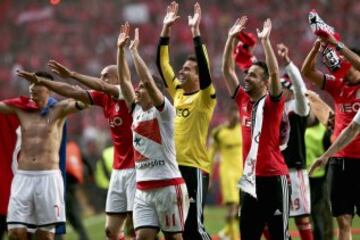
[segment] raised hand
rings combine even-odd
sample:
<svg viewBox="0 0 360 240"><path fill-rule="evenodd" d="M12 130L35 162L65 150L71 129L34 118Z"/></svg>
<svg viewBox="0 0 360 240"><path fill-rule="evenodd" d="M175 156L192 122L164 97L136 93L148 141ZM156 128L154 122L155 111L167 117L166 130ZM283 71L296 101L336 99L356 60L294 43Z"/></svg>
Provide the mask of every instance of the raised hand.
<svg viewBox="0 0 360 240"><path fill-rule="evenodd" d="M120 30L119 36L118 37L117 44L118 48L124 48L127 43L129 39L129 36L130 26L128 22L127 22L123 25L121 25Z"/></svg>
<svg viewBox="0 0 360 240"><path fill-rule="evenodd" d="M194 4L194 15L192 16L188 16L188 23L191 28L199 28L200 23L201 19L201 8L199 3L198 2Z"/></svg>
<svg viewBox="0 0 360 240"><path fill-rule="evenodd" d="M281 58L287 63L289 63L290 62L289 53L288 47L285 44L281 43L279 44L277 44L277 52L280 58Z"/></svg>
<svg viewBox="0 0 360 240"><path fill-rule="evenodd" d="M72 71L71 71L66 67L54 60L50 60L48 63L48 65L53 73L54 73L63 78L68 78L72 77Z"/></svg>
<svg viewBox="0 0 360 240"><path fill-rule="evenodd" d="M334 34L327 34L326 36L320 37L321 41L325 43L330 44L334 46L336 46L338 42L333 35Z"/></svg>
<svg viewBox="0 0 360 240"><path fill-rule="evenodd" d="M314 161L310 167L309 171L309 175L311 176L317 168L322 167L323 167L327 164L328 158L329 157L324 157L322 156L320 157L316 160Z"/></svg>
<svg viewBox="0 0 360 240"><path fill-rule="evenodd" d="M271 20L269 18L264 22L262 31L261 32L258 28L257 30L257 34L259 39L264 40L268 40L271 32L272 26Z"/></svg>
<svg viewBox="0 0 360 240"><path fill-rule="evenodd" d="M168 27L172 26L172 25L181 17L177 15L178 13L178 3L175 1L174 1L167 7L167 11L163 21L163 25L164 25Z"/></svg>
<svg viewBox="0 0 360 240"><path fill-rule="evenodd" d="M16 73L16 75L30 82L31 83L35 83L35 84L39 83L39 80L35 74L36 73L30 72L29 72L22 70L17 70Z"/></svg>
<svg viewBox="0 0 360 240"><path fill-rule="evenodd" d="M132 51L137 51L139 43L139 28L137 28L135 29L134 40L131 41L129 48Z"/></svg>
<svg viewBox="0 0 360 240"><path fill-rule="evenodd" d="M245 26L247 22L248 18L247 16L242 16L242 17L237 19L235 23L230 29L228 33L228 36L232 38L236 37L241 31L245 29Z"/></svg>

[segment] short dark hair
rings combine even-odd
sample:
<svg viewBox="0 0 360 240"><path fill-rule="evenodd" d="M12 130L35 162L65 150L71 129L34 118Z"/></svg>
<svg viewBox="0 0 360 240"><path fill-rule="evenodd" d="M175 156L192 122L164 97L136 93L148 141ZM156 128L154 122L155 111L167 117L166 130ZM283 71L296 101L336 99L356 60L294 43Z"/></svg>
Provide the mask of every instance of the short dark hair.
<svg viewBox="0 0 360 240"><path fill-rule="evenodd" d="M266 63L262 61L257 61L252 64L256 66L257 66L263 69L264 74L263 75L264 80L267 80L269 77L269 73L268 68Z"/></svg>
<svg viewBox="0 0 360 240"><path fill-rule="evenodd" d="M36 74L34 75L45 78L49 80L54 80L54 77L49 73L45 71L38 71L34 73Z"/></svg>
<svg viewBox="0 0 360 240"><path fill-rule="evenodd" d="M195 68L195 69L198 75L199 72L197 59L195 55L189 55L186 60L195 62L197 65Z"/></svg>
<svg viewBox="0 0 360 240"><path fill-rule="evenodd" d="M355 47L351 47L353 48L350 48L350 50L357 54L359 57L360 55L360 49Z"/></svg>

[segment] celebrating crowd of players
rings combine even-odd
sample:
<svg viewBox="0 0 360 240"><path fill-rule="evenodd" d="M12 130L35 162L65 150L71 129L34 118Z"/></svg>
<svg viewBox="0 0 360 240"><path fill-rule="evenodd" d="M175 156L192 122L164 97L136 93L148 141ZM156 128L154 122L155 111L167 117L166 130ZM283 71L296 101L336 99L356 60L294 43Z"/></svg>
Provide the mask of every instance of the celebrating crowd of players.
<svg viewBox="0 0 360 240"><path fill-rule="evenodd" d="M211 239L204 226L204 208L215 150L220 151L226 161L233 158L236 162L223 170L221 175L229 175L221 184L224 194L224 200L228 207L226 235L231 239L238 239L237 217L239 212L240 239L260 239L263 234L269 239L290 239L288 228L289 217L293 217L303 240L314 239L310 218L311 210L310 185L306 162L306 129L320 121L333 131L333 143L324 154L315 161L309 170L311 175L319 166L328 166L331 208L339 227L339 240L351 239L351 225L353 216L360 204L360 183L357 178L360 154L359 142L360 116L357 112L360 102L360 57L338 40L340 36L313 11L309 15L310 26L318 38L303 64L301 71L291 61L288 48L282 43L277 44L277 54L284 66L286 74L281 77L277 58L270 39L272 28L272 21L267 18L261 30L257 29L257 37L264 51L265 61L258 61L252 54L252 48L256 42L255 36L245 32L247 16L240 17L229 30L224 49L222 67L224 81L240 115L229 106L229 123L213 130L213 151L208 155L206 144L209 126L217 100L210 72L210 61L200 33L201 9L197 2L194 6L194 14L187 19L193 39L195 55L190 55L176 74L170 63L169 46L171 32L179 19L177 2L172 2L167 8L160 36L156 62L162 81L153 76L140 55L140 28L132 31L128 22L121 26L117 44L117 64L105 67L98 78L80 74L53 60L48 64L52 72L64 79L73 78L91 90L54 80L50 73L18 71L17 75L30 82L30 96L0 101L0 113L17 116L20 126L21 150L17 161L18 165L12 182L7 219L9 239L29 239L29 232L34 233L38 239L54 239L59 224L65 223L64 184L59 165L59 150L63 139L66 116L94 105L101 106L110 126L114 148L113 169L106 204L106 218L105 235L107 239L116 240L122 238L120 233L126 220L134 228L127 231L129 239L156 239L160 229L167 239ZM334 112L312 92L307 90L302 75L331 94L335 103ZM126 56L128 46L140 84L134 87ZM331 74L324 74L315 68L316 55L320 53ZM50 90L68 98L59 102L50 97ZM244 72L242 81L236 72L236 63ZM167 99L164 88L172 99ZM130 40L133 31L134 39Z"/></svg>

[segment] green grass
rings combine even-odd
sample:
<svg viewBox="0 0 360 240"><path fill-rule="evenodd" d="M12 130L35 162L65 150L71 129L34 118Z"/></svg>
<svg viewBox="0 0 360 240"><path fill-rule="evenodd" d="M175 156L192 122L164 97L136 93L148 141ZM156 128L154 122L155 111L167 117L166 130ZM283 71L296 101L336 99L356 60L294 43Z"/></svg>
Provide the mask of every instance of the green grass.
<svg viewBox="0 0 360 240"><path fill-rule="evenodd" d="M211 234L215 234L220 231L224 224L225 209L220 207L205 207L205 223L207 231ZM105 215L101 214L84 219L84 223L91 239L92 240L96 240L105 239L104 235ZM65 240L76 240L78 239L75 234L71 226L68 226L68 232L65 237ZM353 228L360 229L360 221L359 217L355 217L353 221ZM292 219L290 222L290 230L295 230L296 228ZM353 234L353 240L360 240L360 235ZM295 240L299 240L301 238L292 238ZM336 223L333 224L336 226Z"/></svg>
<svg viewBox="0 0 360 240"><path fill-rule="evenodd" d="M225 209L220 207L205 207L205 224L207 231L211 234L215 234L220 231L224 224ZM90 236L92 240L104 239L104 219L105 219L104 215L98 215L84 220L85 224ZM65 239L68 240L77 240L77 239L71 227L68 227L68 233ZM360 228L360 221L359 217L355 217L353 223L353 228ZM290 222L290 230L295 230L296 228L292 219ZM353 235L353 240L360 240L360 235ZM293 239L298 240L301 238L294 238ZM336 223L333 224L336 226Z"/></svg>

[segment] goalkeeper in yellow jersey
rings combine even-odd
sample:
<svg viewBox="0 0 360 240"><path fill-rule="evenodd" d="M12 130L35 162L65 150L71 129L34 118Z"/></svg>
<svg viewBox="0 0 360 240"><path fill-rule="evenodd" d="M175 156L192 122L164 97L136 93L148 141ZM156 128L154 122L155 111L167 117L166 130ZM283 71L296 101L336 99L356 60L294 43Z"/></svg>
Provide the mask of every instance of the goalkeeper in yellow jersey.
<svg viewBox="0 0 360 240"><path fill-rule="evenodd" d="M238 213L239 201L239 191L237 185L237 183L241 176L243 167L242 152L242 147L241 128L239 120L239 113L235 106L233 106L228 110L227 117L228 119L226 123L219 126L214 129L211 136L212 137L211 142L210 159L214 160L217 152L220 152L220 180L223 203L225 204L227 209L226 218L226 225L219 233L220 239L239 240L239 229L237 213Z"/></svg>

